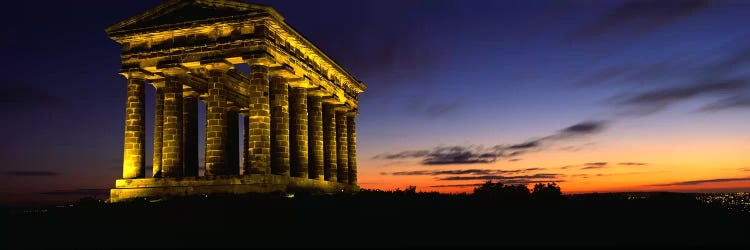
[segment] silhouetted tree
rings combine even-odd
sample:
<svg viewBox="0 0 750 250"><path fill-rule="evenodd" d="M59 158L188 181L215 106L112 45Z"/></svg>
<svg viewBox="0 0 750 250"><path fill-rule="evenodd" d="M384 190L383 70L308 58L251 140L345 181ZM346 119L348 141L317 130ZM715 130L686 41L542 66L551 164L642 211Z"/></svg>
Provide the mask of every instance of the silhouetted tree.
<svg viewBox="0 0 750 250"><path fill-rule="evenodd" d="M474 189L474 195L478 197L505 200L527 200L530 196L530 192L528 188L524 185L505 185L499 182L493 184L492 181L489 181Z"/></svg>
<svg viewBox="0 0 750 250"><path fill-rule="evenodd" d="M532 198L539 200L558 200L562 199L562 193L560 187L556 183L552 182L553 183L542 184L544 183L538 183L534 185L532 195L531 193Z"/></svg>

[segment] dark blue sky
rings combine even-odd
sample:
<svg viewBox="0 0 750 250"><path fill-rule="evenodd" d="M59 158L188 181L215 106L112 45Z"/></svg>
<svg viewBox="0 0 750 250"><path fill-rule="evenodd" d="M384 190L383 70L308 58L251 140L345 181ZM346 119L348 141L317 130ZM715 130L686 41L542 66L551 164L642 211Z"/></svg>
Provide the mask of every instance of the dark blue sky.
<svg viewBox="0 0 750 250"><path fill-rule="evenodd" d="M395 1L254 1L275 7L291 25L369 87L361 96L358 134L362 187L405 186L410 180L424 188L446 184L434 179L397 179L392 172L435 168L420 154L393 156L401 152L434 151L440 147L457 146L457 151L478 154L494 146L527 142L564 132L567 127L580 123L598 125L581 139L542 140L544 145L510 156L499 154L489 162L454 162L440 168L516 169L523 167L542 167L574 190L641 189L649 183L623 182L618 187L574 178L578 175L614 175L626 172L581 173L550 169L585 162L641 161L653 167L647 179L656 184L707 179L748 177L750 138L747 128L750 123L750 88L748 67L750 60L750 3L743 1ZM0 103L3 119L0 176L0 198L6 201L43 199L109 188L120 174L124 117L125 79L118 75L120 46L106 36L103 28L161 3L153 0L131 1L14 1L5 3L1 11L3 37L0 41L4 77L0 90ZM147 132L151 133L152 116L149 112ZM664 154L638 158L665 149ZM558 150L566 148L594 148L587 150ZM694 160L696 151L706 157Z"/></svg>

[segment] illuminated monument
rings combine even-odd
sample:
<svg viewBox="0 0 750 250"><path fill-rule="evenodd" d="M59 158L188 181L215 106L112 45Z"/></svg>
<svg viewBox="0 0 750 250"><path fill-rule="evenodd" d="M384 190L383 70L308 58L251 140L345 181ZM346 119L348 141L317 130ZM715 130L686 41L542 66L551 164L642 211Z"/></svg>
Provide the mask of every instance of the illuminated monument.
<svg viewBox="0 0 750 250"><path fill-rule="evenodd" d="M358 96L366 87L285 22L283 17L271 7L235 1L209 0L172 0L106 28L107 35L122 46L122 68L119 73L127 79L123 175L111 192L110 201L115 202L135 198L227 193L271 192L305 189L327 192L357 192L356 130L355 119L358 112ZM149 84L156 89L154 135L153 176L145 176L145 91ZM205 102L205 172L199 175L198 101ZM250 76L235 70L236 64L249 64ZM241 136L239 122L245 123Z"/></svg>

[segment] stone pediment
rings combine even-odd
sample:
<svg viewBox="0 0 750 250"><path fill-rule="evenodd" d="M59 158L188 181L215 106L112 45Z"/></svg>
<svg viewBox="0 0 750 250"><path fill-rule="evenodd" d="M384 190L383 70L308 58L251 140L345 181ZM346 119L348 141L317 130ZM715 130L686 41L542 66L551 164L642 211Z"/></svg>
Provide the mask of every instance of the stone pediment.
<svg viewBox="0 0 750 250"><path fill-rule="evenodd" d="M197 21L239 16L256 13L267 13L283 20L283 18L271 7L237 1L227 0L171 0L161 4L142 13L119 22L108 27L104 30L109 34L124 33L133 30L139 30L166 25L174 25L184 23L192 23Z"/></svg>

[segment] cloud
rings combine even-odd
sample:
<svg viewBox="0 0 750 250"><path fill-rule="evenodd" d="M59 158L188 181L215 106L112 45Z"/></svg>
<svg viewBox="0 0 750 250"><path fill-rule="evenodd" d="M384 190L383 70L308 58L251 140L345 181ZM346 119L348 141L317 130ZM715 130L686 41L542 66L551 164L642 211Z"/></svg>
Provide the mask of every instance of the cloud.
<svg viewBox="0 0 750 250"><path fill-rule="evenodd" d="M528 172L545 170L545 168L528 168L524 169L509 170L487 169L470 169L448 170L429 170L407 171L394 172L390 173L391 175L398 176L427 175L425 176L448 175L485 175L508 174L515 174ZM383 174L389 174L387 173L380 173Z"/></svg>
<svg viewBox="0 0 750 250"><path fill-rule="evenodd" d="M627 166L644 166L648 165L648 163L634 162L622 162L618 163L618 165Z"/></svg>
<svg viewBox="0 0 750 250"><path fill-rule="evenodd" d="M589 39L607 34L611 34L617 32L625 37L633 37L645 34L676 22L684 18L692 15L701 10L706 9L712 6L712 1L706 0L661 0L657 1L647 0L631 0L624 3L606 14L592 23L583 27L572 34L573 40Z"/></svg>
<svg viewBox="0 0 750 250"><path fill-rule="evenodd" d="M635 94L624 94L612 98L612 102L616 105L625 107L632 108L628 113L637 114L648 114L665 109L670 105L679 102L702 96L721 94L730 94L742 90L748 86L748 81L744 79L731 79L729 80L724 80L708 83L688 85L689 86L676 86L643 92ZM703 108L709 110L715 110L723 105L718 104L714 108L709 107Z"/></svg>
<svg viewBox="0 0 750 250"><path fill-rule="evenodd" d="M439 188L450 187L471 187L480 186L484 184L482 183L477 183L473 184L456 184L438 185L433 185L428 187L431 187Z"/></svg>
<svg viewBox="0 0 750 250"><path fill-rule="evenodd" d="M559 150L566 151L575 152L579 151L592 147L596 145L595 143L584 143L586 144L578 145L567 146L559 148Z"/></svg>
<svg viewBox="0 0 750 250"><path fill-rule="evenodd" d="M750 109L750 97L733 96L733 97L725 98L705 106L698 111L707 112L714 112L729 109Z"/></svg>
<svg viewBox="0 0 750 250"><path fill-rule="evenodd" d="M740 168L737 170L744 171L750 171L750 167L745 167L747 168Z"/></svg>
<svg viewBox="0 0 750 250"><path fill-rule="evenodd" d="M45 192L41 192L40 194L47 195L84 195L88 196L89 195L93 196L102 195L109 195L111 190L107 189L75 189L73 190L58 190Z"/></svg>
<svg viewBox="0 0 750 250"><path fill-rule="evenodd" d="M530 139L523 143L507 145L503 144L499 144L489 148L485 148L481 146L440 146L436 147L431 150L409 150L396 153L385 153L374 156L374 159L384 159L388 160L412 158L422 158L421 164L426 165L468 164L492 163L500 159L518 159L515 157L524 154L533 150L540 150L544 145L563 140L581 137L600 132L606 128L607 121L584 121L562 129L550 135L535 139Z"/></svg>
<svg viewBox="0 0 750 250"><path fill-rule="evenodd" d="M425 156L429 154L431 152L428 150L416 150L412 151L404 151L397 153L388 153L380 154L375 156L374 159L389 159L387 160L395 159L416 158L420 158Z"/></svg>
<svg viewBox="0 0 750 250"><path fill-rule="evenodd" d="M515 176L495 175L491 175L469 176L458 176L442 177L437 180L443 181L447 181L470 180L520 180L529 181L532 179L551 179L558 178L561 174L556 174L540 173L542 174L526 175Z"/></svg>
<svg viewBox="0 0 750 250"><path fill-rule="evenodd" d="M512 158L514 159L510 159L507 161L514 162L520 161L523 159L516 158Z"/></svg>
<svg viewBox="0 0 750 250"><path fill-rule="evenodd" d="M25 177L44 177L59 176L60 174L59 172L47 171L25 170L10 170L12 171L7 171L3 172L3 174L8 176Z"/></svg>
<svg viewBox="0 0 750 250"><path fill-rule="evenodd" d="M580 168L584 170L593 169L599 169L604 168L606 167L608 163L606 162L593 162L591 163L586 163L585 162L584 167Z"/></svg>
<svg viewBox="0 0 750 250"><path fill-rule="evenodd" d="M724 182L745 181L750 181L750 177L745 177L741 178L726 178L712 179L696 180L677 182L662 184L655 184L650 186L666 186L687 185L697 185L707 183L719 183Z"/></svg>
<svg viewBox="0 0 750 250"><path fill-rule="evenodd" d="M539 139L531 141L513 145L507 147L507 149L527 149L539 147L541 144L541 140Z"/></svg>
<svg viewBox="0 0 750 250"><path fill-rule="evenodd" d="M423 159L422 164L427 165L459 164L491 163L497 161L495 160L499 157L498 152L487 152L483 153L481 148L477 149L469 147L454 146L452 147L438 147L431 152Z"/></svg>
<svg viewBox="0 0 750 250"><path fill-rule="evenodd" d="M582 136L590 134L597 133L601 131L605 128L606 121L586 121L573 125L562 130L557 134L558 137L563 138Z"/></svg>

